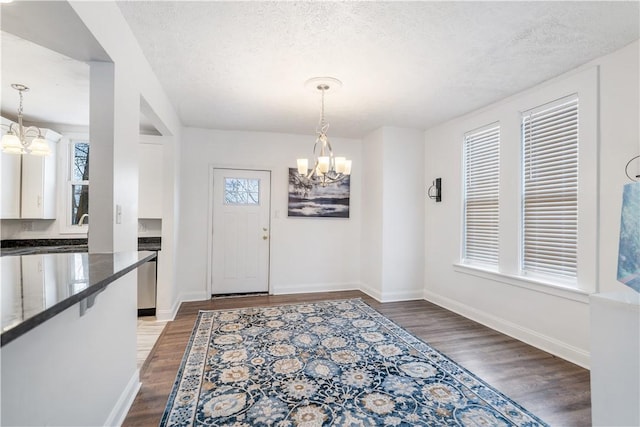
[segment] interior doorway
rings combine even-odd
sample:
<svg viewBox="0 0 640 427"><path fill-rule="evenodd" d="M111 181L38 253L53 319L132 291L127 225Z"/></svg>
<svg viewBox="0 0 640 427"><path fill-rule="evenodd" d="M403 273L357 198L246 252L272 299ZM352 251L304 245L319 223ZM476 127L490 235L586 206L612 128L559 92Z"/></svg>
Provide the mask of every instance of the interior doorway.
<svg viewBox="0 0 640 427"><path fill-rule="evenodd" d="M237 169L213 168L213 184L211 211L211 278L210 289L212 295L269 292L270 220L270 171Z"/></svg>

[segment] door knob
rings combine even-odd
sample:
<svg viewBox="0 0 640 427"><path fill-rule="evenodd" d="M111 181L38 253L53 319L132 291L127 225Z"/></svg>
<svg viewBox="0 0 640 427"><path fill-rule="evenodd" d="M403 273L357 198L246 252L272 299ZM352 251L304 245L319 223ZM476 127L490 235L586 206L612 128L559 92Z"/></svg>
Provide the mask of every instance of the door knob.
<svg viewBox="0 0 640 427"><path fill-rule="evenodd" d="M268 238L267 234L266 236L265 234L262 238L264 239L262 240L267 240Z"/></svg>

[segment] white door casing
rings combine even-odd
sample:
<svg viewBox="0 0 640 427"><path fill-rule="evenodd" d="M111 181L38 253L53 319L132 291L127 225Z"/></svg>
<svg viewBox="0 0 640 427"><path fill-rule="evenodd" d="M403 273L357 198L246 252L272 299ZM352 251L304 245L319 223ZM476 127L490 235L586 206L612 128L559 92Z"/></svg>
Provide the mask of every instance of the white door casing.
<svg viewBox="0 0 640 427"><path fill-rule="evenodd" d="M270 171L214 168L213 173L212 211L211 284L212 295L260 292L268 292L269 288L270 208Z"/></svg>

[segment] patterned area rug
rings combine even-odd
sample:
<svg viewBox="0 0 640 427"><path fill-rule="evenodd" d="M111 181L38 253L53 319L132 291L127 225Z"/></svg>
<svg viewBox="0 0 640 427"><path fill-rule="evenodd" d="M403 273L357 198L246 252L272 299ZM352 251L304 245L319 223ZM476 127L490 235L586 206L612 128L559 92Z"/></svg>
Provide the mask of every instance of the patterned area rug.
<svg viewBox="0 0 640 427"><path fill-rule="evenodd" d="M165 426L359 426L534 426L546 424L516 403L371 308L359 299L295 305L200 312L160 425Z"/></svg>

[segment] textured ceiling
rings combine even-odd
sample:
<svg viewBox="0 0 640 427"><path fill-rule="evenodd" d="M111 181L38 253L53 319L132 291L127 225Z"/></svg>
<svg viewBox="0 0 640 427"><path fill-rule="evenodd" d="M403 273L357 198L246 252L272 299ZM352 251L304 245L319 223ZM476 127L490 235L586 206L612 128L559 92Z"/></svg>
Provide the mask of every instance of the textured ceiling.
<svg viewBox="0 0 640 427"><path fill-rule="evenodd" d="M309 134L314 132L319 113L320 95L304 87L304 82L311 77L327 75L341 79L344 87L327 96L326 107L331 136L359 137L383 125L423 129L509 96L619 48L639 38L640 2L209 2L125 1L118 4L185 125L221 129L237 129ZM3 21L1 44L2 114L14 118L18 96L8 85L23 82L33 89L24 96L26 120L84 126L88 125L88 66L5 32L10 26ZM27 6L31 3L16 2L5 7Z"/></svg>
<svg viewBox="0 0 640 427"><path fill-rule="evenodd" d="M629 2L134 2L125 1L118 4L185 125L208 128L313 133L319 110L320 96L304 88L304 82L311 77L327 75L343 80L343 88L327 97L326 106L331 135L357 137L383 125L424 129L525 89L626 45L639 37L639 2Z"/></svg>

